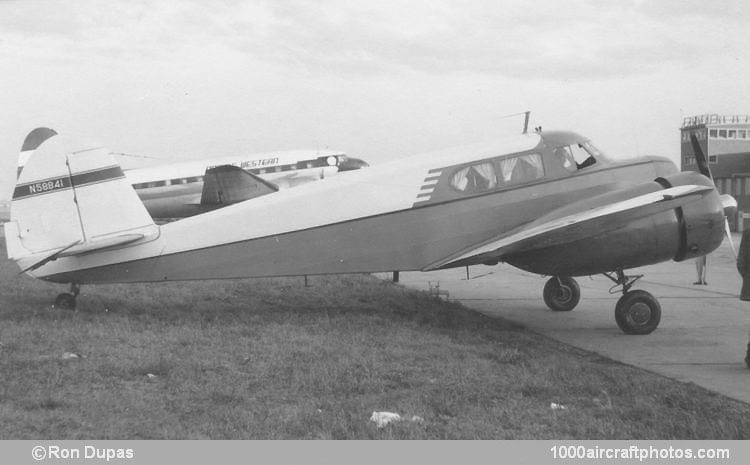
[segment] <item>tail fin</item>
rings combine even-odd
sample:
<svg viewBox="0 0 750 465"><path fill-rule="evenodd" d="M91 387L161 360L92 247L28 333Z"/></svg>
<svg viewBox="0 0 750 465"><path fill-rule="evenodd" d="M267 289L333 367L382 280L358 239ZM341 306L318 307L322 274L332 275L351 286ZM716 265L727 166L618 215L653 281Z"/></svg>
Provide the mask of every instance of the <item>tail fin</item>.
<svg viewBox="0 0 750 465"><path fill-rule="evenodd" d="M24 271L37 268L47 262L62 256L75 255L112 247L158 235L158 229L112 156L104 148L79 145L60 135L46 141L33 152L18 179L11 203L10 222L5 224L6 239L9 258L16 260Z"/></svg>
<svg viewBox="0 0 750 465"><path fill-rule="evenodd" d="M55 130L44 127L40 127L31 131L26 137L22 145L18 160L17 171L17 179L20 175L20 174L28 160L38 147L44 142L50 138L58 134Z"/></svg>

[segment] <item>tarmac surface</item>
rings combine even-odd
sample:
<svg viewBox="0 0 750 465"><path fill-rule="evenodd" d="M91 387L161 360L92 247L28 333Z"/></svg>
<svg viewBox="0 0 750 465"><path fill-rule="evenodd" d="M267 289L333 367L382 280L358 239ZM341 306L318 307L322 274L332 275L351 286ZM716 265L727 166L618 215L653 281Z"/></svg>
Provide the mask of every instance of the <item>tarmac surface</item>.
<svg viewBox="0 0 750 465"><path fill-rule="evenodd" d="M467 280L465 268L426 273L404 271L400 275L401 284L417 289L434 292L438 286L443 298L458 301L466 306L491 316L498 316L521 324L533 331L574 346L681 381L694 383L710 390L750 404L750 372L744 362L750 326L750 303L738 300L741 281L727 240L708 259L707 285L692 285L696 280L695 261L669 262L628 271L628 275L645 274L632 288L647 290L658 299L662 308L662 318L659 327L649 335L625 335L614 321L614 307L622 292L609 294L613 283L603 276L576 278L581 288L581 301L572 312L555 312L548 309L542 300L542 289L547 279L503 264L494 267L476 266L469 269L471 279ZM733 238L735 246L739 246L740 234L734 233Z"/></svg>

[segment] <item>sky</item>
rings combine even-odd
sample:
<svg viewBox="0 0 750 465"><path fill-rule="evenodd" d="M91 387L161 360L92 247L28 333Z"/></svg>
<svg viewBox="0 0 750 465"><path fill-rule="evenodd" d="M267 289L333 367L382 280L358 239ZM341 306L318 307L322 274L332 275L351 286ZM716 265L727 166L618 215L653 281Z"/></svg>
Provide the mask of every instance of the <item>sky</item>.
<svg viewBox="0 0 750 465"><path fill-rule="evenodd" d="M0 0L0 167L0 200L11 196L18 152L26 134L39 125L104 145L111 151L170 160L190 159L288 149L337 149L376 164L425 151L484 141L522 130L522 118L506 116L531 110L531 126L579 131L616 159L655 153L678 161L682 117L706 113L750 114L750 47L746 38L750 25L750 5L743 1L643 0L490 0L458 0L168 1L67 1Z"/></svg>

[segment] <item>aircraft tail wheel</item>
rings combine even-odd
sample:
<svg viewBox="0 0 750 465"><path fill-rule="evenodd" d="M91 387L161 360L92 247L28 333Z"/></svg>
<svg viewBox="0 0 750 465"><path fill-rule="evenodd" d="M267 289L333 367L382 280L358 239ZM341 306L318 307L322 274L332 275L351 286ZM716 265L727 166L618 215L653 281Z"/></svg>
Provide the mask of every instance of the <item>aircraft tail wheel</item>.
<svg viewBox="0 0 750 465"><path fill-rule="evenodd" d="M641 290L633 290L625 293L617 302L615 312L615 320L622 331L627 334L642 335L648 334L654 331L657 327L660 321L661 315L661 307L657 300L648 292Z"/></svg>
<svg viewBox="0 0 750 465"><path fill-rule="evenodd" d="M55 308L59 308L65 310L74 310L76 306L76 299L74 295L67 293L60 293L55 300Z"/></svg>
<svg viewBox="0 0 750 465"><path fill-rule="evenodd" d="M552 311L570 311L574 309L580 300L580 288L577 282L572 277L552 277L545 284L543 292L543 297L546 304Z"/></svg>

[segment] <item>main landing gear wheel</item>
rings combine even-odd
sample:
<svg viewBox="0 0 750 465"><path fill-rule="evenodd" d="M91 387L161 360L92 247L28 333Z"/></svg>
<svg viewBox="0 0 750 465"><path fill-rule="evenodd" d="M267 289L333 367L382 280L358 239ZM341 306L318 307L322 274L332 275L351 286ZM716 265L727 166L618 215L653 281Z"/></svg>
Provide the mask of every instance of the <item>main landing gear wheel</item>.
<svg viewBox="0 0 750 465"><path fill-rule="evenodd" d="M661 315L661 307L656 298L648 292L641 290L630 291L631 287L644 275L626 275L621 267L613 272L602 273L616 284L610 289L610 293L614 293L617 288L622 287L622 296L618 301L615 308L615 319L617 324L624 333L634 335L642 335L649 334L655 330L660 323Z"/></svg>
<svg viewBox="0 0 750 465"><path fill-rule="evenodd" d="M59 308L65 310L75 310L76 306L76 297L80 292L80 288L79 284L71 283L70 293L62 293L57 296L54 303L55 308Z"/></svg>
<svg viewBox="0 0 750 465"><path fill-rule="evenodd" d="M580 298L580 288L577 282L572 277L552 277L545 284L543 292L543 297L546 304L552 311L570 311L574 309L579 302Z"/></svg>
<svg viewBox="0 0 750 465"><path fill-rule="evenodd" d="M654 331L657 327L660 321L661 315L661 307L657 300L648 292L641 290L627 291L623 295L617 302L615 310L615 319L621 330L627 334L642 335L648 334Z"/></svg>

